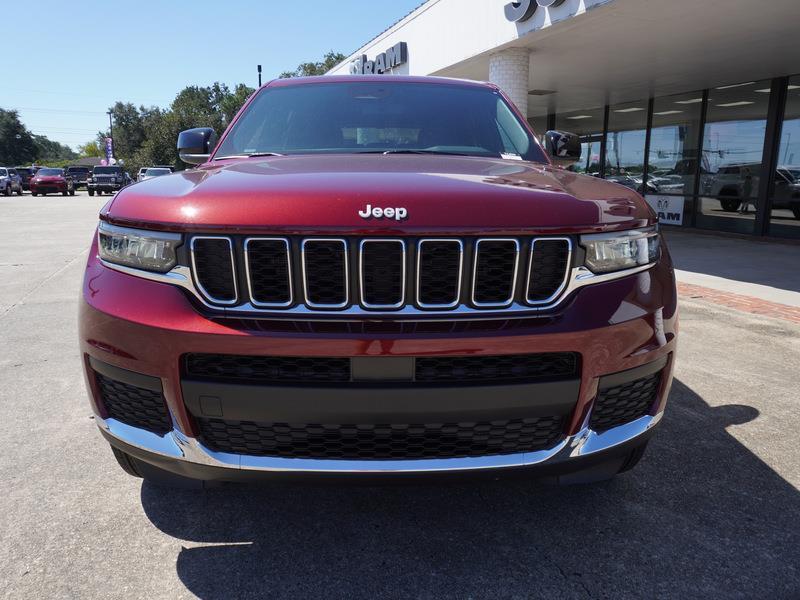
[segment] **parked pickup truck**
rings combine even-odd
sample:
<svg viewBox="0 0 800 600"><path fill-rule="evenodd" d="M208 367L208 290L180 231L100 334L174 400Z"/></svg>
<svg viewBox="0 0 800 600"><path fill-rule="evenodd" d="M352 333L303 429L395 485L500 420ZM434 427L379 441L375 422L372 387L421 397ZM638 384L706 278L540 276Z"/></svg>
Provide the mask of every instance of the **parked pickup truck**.
<svg viewBox="0 0 800 600"><path fill-rule="evenodd" d="M72 177L75 188L86 187L91 173L90 167L86 166L69 166L65 169L67 174Z"/></svg>
<svg viewBox="0 0 800 600"><path fill-rule="evenodd" d="M219 140L209 127L184 131L178 138L179 155L197 168L145 181L123 190L102 209L85 271L80 316L81 361L97 423L123 470L164 484L195 485L269 477L367 477L523 473L567 483L604 480L634 467L663 417L672 378L678 319L674 271L653 212L635 190L561 168L580 157L579 137L563 132L547 131L543 147L505 95L494 85L436 78L347 76L282 80L269 83L252 96Z"/></svg>
<svg viewBox="0 0 800 600"><path fill-rule="evenodd" d="M111 194L118 191L124 187L130 182L129 179L121 166L94 166L91 175L87 180L87 187L89 195L92 196L96 193L99 195L105 193Z"/></svg>

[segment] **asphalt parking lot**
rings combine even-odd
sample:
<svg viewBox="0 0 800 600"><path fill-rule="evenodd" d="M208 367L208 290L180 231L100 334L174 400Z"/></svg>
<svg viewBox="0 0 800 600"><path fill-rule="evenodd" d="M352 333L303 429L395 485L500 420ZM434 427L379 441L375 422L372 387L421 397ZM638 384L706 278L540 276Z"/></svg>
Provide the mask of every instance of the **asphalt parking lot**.
<svg viewBox="0 0 800 600"><path fill-rule="evenodd" d="M126 476L118 467L92 420L79 367L76 321L80 278L98 210L108 197L0 197L0 480L4 483L0 501L0 593L7 598L240 598L253 597L652 598L800 598L800 375L800 325L722 308L703 300L683 299L681 348L671 402L663 426L637 470L602 485L556 488L525 480L383 487L287 485L224 488L201 492L165 490Z"/></svg>

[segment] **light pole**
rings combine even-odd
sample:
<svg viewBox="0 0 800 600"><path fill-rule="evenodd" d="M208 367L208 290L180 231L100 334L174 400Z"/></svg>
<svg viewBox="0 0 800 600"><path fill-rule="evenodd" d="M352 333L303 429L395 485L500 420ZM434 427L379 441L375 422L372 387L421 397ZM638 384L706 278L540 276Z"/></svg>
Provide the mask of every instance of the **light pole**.
<svg viewBox="0 0 800 600"><path fill-rule="evenodd" d="M113 131L112 114L113 114L111 110L108 110L107 113L109 117L109 128L110 126L109 137L113 138Z"/></svg>
<svg viewBox="0 0 800 600"><path fill-rule="evenodd" d="M258 64L260 65L257 65L258 77L258 84L259 88L261 87L262 83L262 65Z"/></svg>

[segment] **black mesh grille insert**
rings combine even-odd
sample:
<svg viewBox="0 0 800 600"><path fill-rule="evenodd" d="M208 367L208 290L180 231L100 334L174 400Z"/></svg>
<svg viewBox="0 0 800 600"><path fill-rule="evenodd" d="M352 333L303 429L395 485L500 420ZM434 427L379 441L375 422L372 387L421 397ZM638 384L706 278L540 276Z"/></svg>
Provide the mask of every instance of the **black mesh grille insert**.
<svg viewBox="0 0 800 600"><path fill-rule="evenodd" d="M565 280L566 274L569 267L570 245L567 240L544 240L536 240L532 247L531 268L529 279L527 297L530 302L540 302L550 299L560 288Z"/></svg>
<svg viewBox="0 0 800 600"><path fill-rule="evenodd" d="M338 240L309 240L304 243L304 258L306 295L309 302L314 305L331 306L337 306L345 304L348 299L347 284L346 247L345 242Z"/></svg>
<svg viewBox="0 0 800 600"><path fill-rule="evenodd" d="M562 417L554 417L463 423L394 424L302 424L244 422L198 418L203 444L215 451L247 455L292 458L338 459L413 459L474 457L535 451L553 446L562 435Z"/></svg>
<svg viewBox="0 0 800 600"><path fill-rule="evenodd" d="M404 267L405 255L403 243L398 241L366 241L362 244L361 253L361 280L363 301L365 305L390 307L400 305L404 299Z"/></svg>
<svg viewBox="0 0 800 600"><path fill-rule="evenodd" d="M578 376L578 354L566 353L547 353L527 355L448 357L420 357L415 360L416 382L499 382L507 383L548 379L561 379Z"/></svg>
<svg viewBox="0 0 800 600"><path fill-rule="evenodd" d="M188 377L197 378L222 379L270 383L345 382L350 380L350 358L245 356L214 354L187 354L185 358L185 372Z"/></svg>
<svg viewBox="0 0 800 600"><path fill-rule="evenodd" d="M488 240L477 243L474 288L474 302L481 304L490 304L503 305L511 301L513 295L515 270L518 252L517 242L509 240Z"/></svg>
<svg viewBox="0 0 800 600"><path fill-rule="evenodd" d="M661 376L661 372L649 376L599 391L592 413L591 424L592 429L602 431L632 421L648 414L657 397Z"/></svg>
<svg viewBox="0 0 800 600"><path fill-rule="evenodd" d="M459 241L430 240L421 242L419 249L418 273L418 294L419 302L424 305L451 306L459 300L460 271L462 247Z"/></svg>
<svg viewBox="0 0 800 600"><path fill-rule="evenodd" d="M288 245L285 240L256 240L247 241L248 271L252 297L255 302L264 304L281 305L286 305L291 302L290 271Z"/></svg>
<svg viewBox="0 0 800 600"><path fill-rule="evenodd" d="M232 302L236 300L236 293L230 243L229 239L215 239L202 238L193 240L195 275L196 279L207 295L209 300L221 302Z"/></svg>
<svg viewBox="0 0 800 600"><path fill-rule="evenodd" d="M102 401L109 417L135 427L144 429L163 436L172 429L170 420L164 399L160 392L150 390L123 383L95 372L95 374Z"/></svg>
<svg viewBox="0 0 800 600"><path fill-rule="evenodd" d="M415 383L460 384L466 383L482 384L497 383L514 383L575 378L579 376L579 357L577 353L564 352L521 355L489 356L419 357L415 359ZM184 374L189 378L256 382L265 384L276 383L349 383L351 379L350 359L335 357L285 357L208 354L187 354L184 358Z"/></svg>

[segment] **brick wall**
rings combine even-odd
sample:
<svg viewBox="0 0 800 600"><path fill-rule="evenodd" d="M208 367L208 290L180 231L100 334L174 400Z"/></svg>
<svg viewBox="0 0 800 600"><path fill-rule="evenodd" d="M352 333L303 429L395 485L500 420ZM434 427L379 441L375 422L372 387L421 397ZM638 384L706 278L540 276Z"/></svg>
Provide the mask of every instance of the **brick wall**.
<svg viewBox="0 0 800 600"><path fill-rule="evenodd" d="M489 80L500 87L511 99L517 106L525 118L527 118L527 108L529 85L530 51L526 49L512 48L491 55L489 61Z"/></svg>

